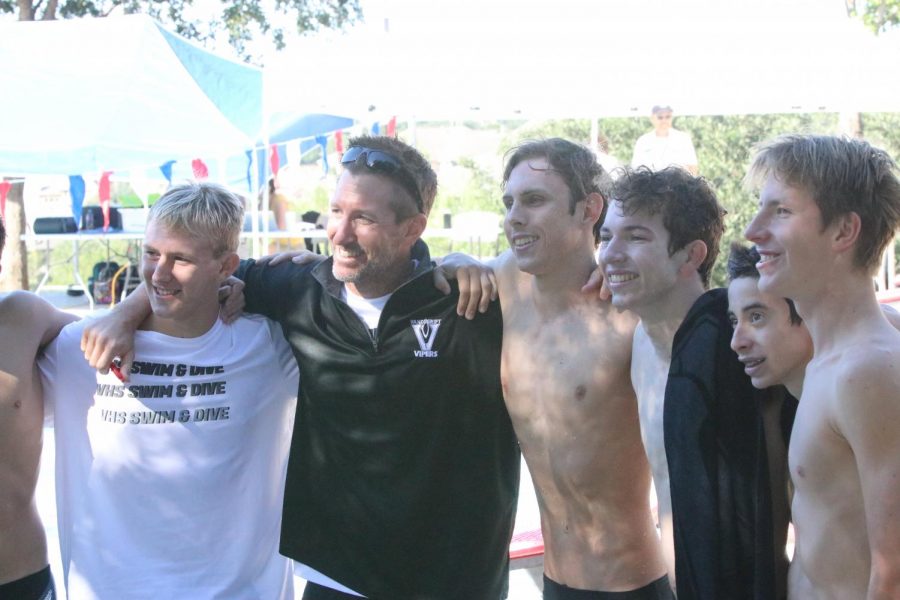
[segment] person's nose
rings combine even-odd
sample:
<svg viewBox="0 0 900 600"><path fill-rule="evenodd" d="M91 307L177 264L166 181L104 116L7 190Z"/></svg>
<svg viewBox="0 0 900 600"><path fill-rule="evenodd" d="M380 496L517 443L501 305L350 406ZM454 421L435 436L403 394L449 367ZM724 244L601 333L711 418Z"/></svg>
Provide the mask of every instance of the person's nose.
<svg viewBox="0 0 900 600"><path fill-rule="evenodd" d="M599 256L600 262L605 265L610 265L620 263L624 258L621 242L617 238L613 237L605 241L602 241Z"/></svg>
<svg viewBox="0 0 900 600"><path fill-rule="evenodd" d="M352 222L342 216L336 216L332 215L329 219L328 227L331 234L331 243L336 246L346 246L355 243L356 239L355 233Z"/></svg>
<svg viewBox="0 0 900 600"><path fill-rule="evenodd" d="M506 212L505 219L506 224L513 227L519 227L525 224L525 214L519 202L513 201Z"/></svg>
<svg viewBox="0 0 900 600"><path fill-rule="evenodd" d="M756 244L764 239L766 229L765 226L765 219L761 211L756 213L743 232L745 238L750 241Z"/></svg>
<svg viewBox="0 0 900 600"><path fill-rule="evenodd" d="M740 354L750 348L752 342L750 338L746 333L744 326L739 322L735 324L730 346L736 353Z"/></svg>
<svg viewBox="0 0 900 600"><path fill-rule="evenodd" d="M153 269L152 277L151 278L152 282L163 282L170 281L172 277L172 261L171 261L164 257L160 257L157 261Z"/></svg>

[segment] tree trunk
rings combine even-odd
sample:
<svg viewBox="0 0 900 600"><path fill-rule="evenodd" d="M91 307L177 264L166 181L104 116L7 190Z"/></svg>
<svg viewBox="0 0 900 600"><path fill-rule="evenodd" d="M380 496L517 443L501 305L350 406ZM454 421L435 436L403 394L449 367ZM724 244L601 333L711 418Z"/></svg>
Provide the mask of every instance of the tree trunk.
<svg viewBox="0 0 900 600"><path fill-rule="evenodd" d="M26 244L19 238L26 232L26 223L23 198L24 184L23 179L13 183L7 198L6 211L4 221L7 235L5 248L2 254L2 277L0 277L0 291L23 290L29 290Z"/></svg>
<svg viewBox="0 0 900 600"><path fill-rule="evenodd" d="M849 137L857 139L862 139L864 135L862 114L858 112L841 112L839 116L839 124L841 132Z"/></svg>

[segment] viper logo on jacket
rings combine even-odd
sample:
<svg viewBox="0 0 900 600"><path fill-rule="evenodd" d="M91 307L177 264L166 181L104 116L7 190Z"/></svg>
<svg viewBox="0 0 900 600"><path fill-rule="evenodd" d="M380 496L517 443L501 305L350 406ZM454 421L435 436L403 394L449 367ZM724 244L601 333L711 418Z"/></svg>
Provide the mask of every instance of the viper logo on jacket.
<svg viewBox="0 0 900 600"><path fill-rule="evenodd" d="M420 358L438 358L438 352L432 349L440 324L440 319L425 319L421 320L411 320L411 325L416 336L419 346L419 350L414 350L414 356Z"/></svg>

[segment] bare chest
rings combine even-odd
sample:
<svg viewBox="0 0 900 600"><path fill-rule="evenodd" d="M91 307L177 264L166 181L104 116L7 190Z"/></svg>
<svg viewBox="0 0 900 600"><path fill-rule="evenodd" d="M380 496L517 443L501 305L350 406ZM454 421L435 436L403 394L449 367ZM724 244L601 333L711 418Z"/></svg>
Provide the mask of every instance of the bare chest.
<svg viewBox="0 0 900 600"><path fill-rule="evenodd" d="M630 338L601 316L577 312L549 320L539 320L533 312L521 311L505 315L502 361L502 376L508 408L514 420L538 424L542 422L563 423L576 427L605 420L604 415L616 413L624 402L634 402L629 379Z"/></svg>
<svg viewBox="0 0 900 600"><path fill-rule="evenodd" d="M833 397L836 382L823 371L810 370L807 374L803 397L799 405L792 433L788 454L791 477L799 501L805 505L836 506L859 495L859 486L852 449L837 427L833 408L838 399Z"/></svg>

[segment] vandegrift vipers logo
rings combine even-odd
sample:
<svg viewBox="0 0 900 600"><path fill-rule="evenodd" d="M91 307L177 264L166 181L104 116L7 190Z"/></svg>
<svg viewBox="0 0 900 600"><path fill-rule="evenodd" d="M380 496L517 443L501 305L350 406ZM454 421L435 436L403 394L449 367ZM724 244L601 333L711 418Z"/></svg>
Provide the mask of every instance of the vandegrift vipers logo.
<svg viewBox="0 0 900 600"><path fill-rule="evenodd" d="M440 319L425 319L421 320L411 320L411 325L417 339L419 346L419 350L414 350L414 356L421 358L438 358L438 352L432 349L440 324Z"/></svg>

